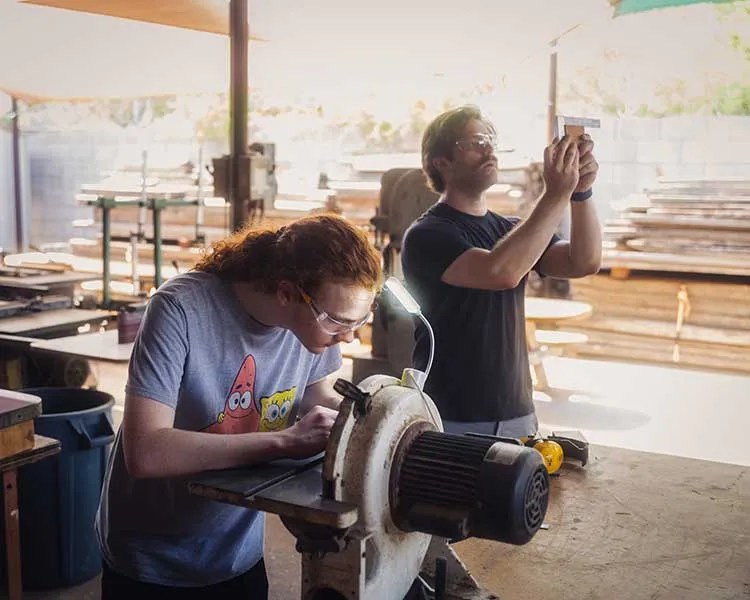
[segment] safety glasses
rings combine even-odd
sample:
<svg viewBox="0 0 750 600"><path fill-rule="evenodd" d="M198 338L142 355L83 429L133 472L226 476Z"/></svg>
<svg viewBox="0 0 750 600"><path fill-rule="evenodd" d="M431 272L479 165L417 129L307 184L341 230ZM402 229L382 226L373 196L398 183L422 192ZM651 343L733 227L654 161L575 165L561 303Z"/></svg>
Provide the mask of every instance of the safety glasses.
<svg viewBox="0 0 750 600"><path fill-rule="evenodd" d="M315 303L311 296L304 291L301 287L297 288L304 302L309 306L314 318L320 327L322 331L332 336L341 335L357 330L366 324L370 318L375 307L373 307L361 320L348 322L336 319L320 309Z"/></svg>
<svg viewBox="0 0 750 600"><path fill-rule="evenodd" d="M487 134L483 134L479 133L467 138L460 139L455 142L456 146L463 151L476 151L482 153L488 153L497 150L498 146L496 138Z"/></svg>

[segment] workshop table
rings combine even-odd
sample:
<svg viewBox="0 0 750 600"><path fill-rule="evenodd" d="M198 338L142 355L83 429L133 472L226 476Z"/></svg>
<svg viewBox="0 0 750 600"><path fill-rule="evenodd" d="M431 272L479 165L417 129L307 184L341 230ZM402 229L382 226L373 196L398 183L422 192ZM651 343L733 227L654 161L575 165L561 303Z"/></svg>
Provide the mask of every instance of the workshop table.
<svg viewBox="0 0 750 600"><path fill-rule="evenodd" d="M29 344L32 350L61 356L87 360L92 368L97 382L96 386L98 390L111 394L119 406L124 405L124 391L127 380L127 368L134 343L118 343L118 331L114 329L101 332L83 334L47 340L38 340Z"/></svg>
<svg viewBox="0 0 750 600"><path fill-rule="evenodd" d="M17 472L19 468L59 453L61 449L60 441L35 434L33 448L10 456L0 460L0 471L2 475L3 484L5 540L7 559L7 580L9 600L20 600L22 595L20 540L20 523L18 501Z"/></svg>
<svg viewBox="0 0 750 600"><path fill-rule="evenodd" d="M31 343L31 348L48 352L95 361L118 363L128 363L134 343L118 343L118 331L114 329L105 331L45 340L41 340Z"/></svg>
<svg viewBox="0 0 750 600"><path fill-rule="evenodd" d="M35 274L26 274L22 276L8 275L0 275L0 290L6 290L18 294L26 295L31 294L43 294L52 292L69 294L77 284L98 279L98 275L94 274L68 271L60 272L44 272L40 271ZM21 269L20 271L31 271L34 269Z"/></svg>
<svg viewBox="0 0 750 600"><path fill-rule="evenodd" d="M750 586L750 468L746 467L603 446L590 446L590 463L583 469L565 464L559 477L551 478L550 504L545 521L550 529L541 531L524 547L471 538L454 546L459 556L482 585L505 600L550 598L555 600L608 598L638 600L732 600L746 597ZM270 600L288 600L300 598L300 556L295 550L295 540L275 515L267 516L265 559L270 581Z"/></svg>
<svg viewBox="0 0 750 600"><path fill-rule="evenodd" d="M111 247L111 211L117 207L138 206L142 211L149 210L152 215L153 239L154 284L157 289L163 281L162 268L161 211L172 206L200 206L200 199L186 199L184 191L168 186L139 187L135 186L108 187L95 185L83 185L82 193L96 196L95 198L82 200L83 204L102 210L102 306L110 307L110 291L111 273L110 269ZM144 238L145 217L139 213L136 231L132 234L138 240ZM137 252L133 256L134 266L134 280L137 276Z"/></svg>
<svg viewBox="0 0 750 600"><path fill-rule="evenodd" d="M543 361L547 351L541 341L547 341L549 345L560 346L568 344L585 343L587 339L586 335L561 332L556 331L561 324L586 318L592 314L592 306L588 303L555 298L525 297L525 325L527 346L530 362L536 377L536 387L540 390L548 389L549 385Z"/></svg>
<svg viewBox="0 0 750 600"><path fill-rule="evenodd" d="M76 331L78 327L88 324L96 325L106 321L113 321L117 314L110 311L102 310L68 308L66 309L55 309L16 315L0 319L0 334L41 338L47 338L69 334Z"/></svg>

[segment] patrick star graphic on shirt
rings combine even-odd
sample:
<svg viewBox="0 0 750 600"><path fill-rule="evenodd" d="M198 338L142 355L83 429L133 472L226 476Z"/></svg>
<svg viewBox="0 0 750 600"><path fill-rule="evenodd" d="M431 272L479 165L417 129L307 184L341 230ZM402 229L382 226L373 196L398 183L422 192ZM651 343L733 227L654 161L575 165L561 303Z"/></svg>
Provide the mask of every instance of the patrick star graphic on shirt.
<svg viewBox="0 0 750 600"><path fill-rule="evenodd" d="M256 363L253 355L246 355L226 398L224 408L218 415L215 422L203 429L205 433L234 434L256 432L259 426L260 416L255 400Z"/></svg>

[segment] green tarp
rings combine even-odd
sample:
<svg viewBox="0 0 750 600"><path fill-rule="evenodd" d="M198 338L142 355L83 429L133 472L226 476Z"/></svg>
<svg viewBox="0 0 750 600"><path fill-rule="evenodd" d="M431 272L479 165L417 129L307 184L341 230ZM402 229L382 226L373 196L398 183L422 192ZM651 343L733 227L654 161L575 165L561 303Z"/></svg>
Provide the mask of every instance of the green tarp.
<svg viewBox="0 0 750 600"><path fill-rule="evenodd" d="M723 3L733 0L620 0L616 3L615 10L615 16L619 16L633 13L637 13L656 9L682 6L701 3Z"/></svg>

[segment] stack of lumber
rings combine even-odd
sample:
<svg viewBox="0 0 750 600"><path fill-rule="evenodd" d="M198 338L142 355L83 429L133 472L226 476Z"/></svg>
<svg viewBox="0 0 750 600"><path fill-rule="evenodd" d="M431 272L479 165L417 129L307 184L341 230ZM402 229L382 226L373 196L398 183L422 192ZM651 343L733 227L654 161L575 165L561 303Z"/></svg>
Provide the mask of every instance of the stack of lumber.
<svg viewBox="0 0 750 600"><path fill-rule="evenodd" d="M645 274L634 274L623 280L601 274L570 282L572 298L593 304L593 315L588 319L566 325L566 329L588 334L590 342L575 348L578 355L695 367L700 368L750 373L750 282L729 278L720 281L702 276L657 276Z"/></svg>
<svg viewBox="0 0 750 600"><path fill-rule="evenodd" d="M605 239L604 268L672 272L750 276L750 180L697 180L693 181L664 181L644 194L631 196L614 207L620 210L617 218L607 221L604 229Z"/></svg>

